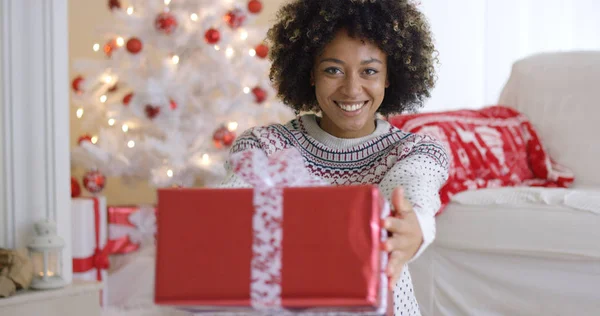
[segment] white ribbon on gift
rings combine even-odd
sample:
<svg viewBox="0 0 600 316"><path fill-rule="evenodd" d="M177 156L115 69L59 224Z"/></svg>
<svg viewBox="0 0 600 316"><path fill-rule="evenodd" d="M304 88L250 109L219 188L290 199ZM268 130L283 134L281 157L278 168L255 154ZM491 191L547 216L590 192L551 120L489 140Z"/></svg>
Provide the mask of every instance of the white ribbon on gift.
<svg viewBox="0 0 600 316"><path fill-rule="evenodd" d="M147 206L141 206L138 211L131 213L128 217L128 219L135 227L121 224L109 224L108 229L109 239L113 240L128 236L133 243L137 243L141 245L144 245L148 243L152 243L157 230L156 223L155 207Z"/></svg>
<svg viewBox="0 0 600 316"><path fill-rule="evenodd" d="M304 166L304 161L301 154L294 148L277 152L268 157L263 151L256 149L249 150L233 154L231 158L231 164L235 173L246 182L254 187L253 202L254 207L253 222L253 254L251 264L251 279L250 284L251 304L255 309L265 311L276 311L281 309L281 270L282 266L281 245L283 230L283 188L287 187L327 185L320 179L313 177Z"/></svg>

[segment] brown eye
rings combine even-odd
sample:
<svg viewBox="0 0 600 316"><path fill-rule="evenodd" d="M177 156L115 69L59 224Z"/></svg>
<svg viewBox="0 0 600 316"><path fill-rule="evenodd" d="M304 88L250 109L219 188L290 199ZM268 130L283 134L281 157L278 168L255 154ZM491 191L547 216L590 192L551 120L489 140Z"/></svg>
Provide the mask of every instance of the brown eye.
<svg viewBox="0 0 600 316"><path fill-rule="evenodd" d="M365 72L368 75L374 75L380 72L374 69L366 69Z"/></svg>
<svg viewBox="0 0 600 316"><path fill-rule="evenodd" d="M332 74L333 75L342 73L341 70L335 67L329 67L324 70L324 71L329 74Z"/></svg>

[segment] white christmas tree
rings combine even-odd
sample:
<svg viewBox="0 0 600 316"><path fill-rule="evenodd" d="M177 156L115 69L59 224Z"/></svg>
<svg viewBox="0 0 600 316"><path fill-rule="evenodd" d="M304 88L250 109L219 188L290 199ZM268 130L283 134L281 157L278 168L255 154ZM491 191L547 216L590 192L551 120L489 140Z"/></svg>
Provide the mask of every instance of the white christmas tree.
<svg viewBox="0 0 600 316"><path fill-rule="evenodd" d="M74 166L97 171L107 176L120 177L125 180L147 180L155 187L178 186L192 186L199 181L207 185L214 184L224 176L223 164L236 135L249 127L287 121L294 113L275 99L276 95L268 79L269 63L267 56L269 47L265 44L266 30L252 26L253 20L263 7L260 0L134 0L127 1L110 0L107 5L115 19L99 29L99 39L92 49L103 55L103 59L79 60L73 65L79 75L72 82L74 104L77 108L77 117L87 133L80 137L79 145L72 149L72 162Z"/></svg>

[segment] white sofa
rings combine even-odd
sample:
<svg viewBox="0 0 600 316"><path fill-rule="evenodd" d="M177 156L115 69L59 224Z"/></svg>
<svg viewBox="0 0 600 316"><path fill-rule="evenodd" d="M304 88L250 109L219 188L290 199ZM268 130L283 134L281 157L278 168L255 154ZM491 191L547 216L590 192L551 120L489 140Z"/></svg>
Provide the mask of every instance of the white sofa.
<svg viewBox="0 0 600 316"><path fill-rule="evenodd" d="M410 267L417 296L423 316L452 315L600 315L600 52L566 52L535 55L516 62L498 103L517 109L529 117L551 157L574 172L576 179L571 189L543 188L506 188L469 191L455 195L446 209L437 219L437 236L435 242Z"/></svg>

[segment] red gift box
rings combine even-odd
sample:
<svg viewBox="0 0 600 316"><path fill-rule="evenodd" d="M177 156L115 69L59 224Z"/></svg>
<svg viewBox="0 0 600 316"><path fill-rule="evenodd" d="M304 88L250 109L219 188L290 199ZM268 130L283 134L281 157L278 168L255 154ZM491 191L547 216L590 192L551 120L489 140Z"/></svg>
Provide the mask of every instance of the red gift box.
<svg viewBox="0 0 600 316"><path fill-rule="evenodd" d="M387 280L381 269L387 256L380 249L381 238L385 234L379 224L385 203L376 186L358 186L283 188L283 201L281 279L276 281L281 283L281 306L285 308L351 308L355 310L375 310L385 304ZM196 310L214 307L251 307L251 263L253 255L253 189L159 189L158 194L158 221L155 299L157 304L183 306Z"/></svg>

